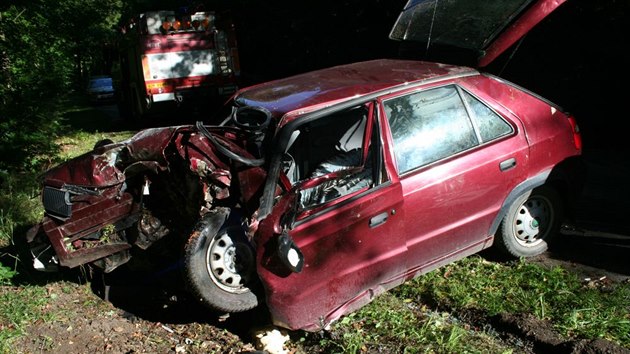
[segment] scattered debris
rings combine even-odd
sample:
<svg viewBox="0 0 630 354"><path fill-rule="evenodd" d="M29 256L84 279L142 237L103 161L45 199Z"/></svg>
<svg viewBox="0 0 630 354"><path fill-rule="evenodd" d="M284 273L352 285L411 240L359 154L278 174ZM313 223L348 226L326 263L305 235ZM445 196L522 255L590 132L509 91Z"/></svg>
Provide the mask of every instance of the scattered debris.
<svg viewBox="0 0 630 354"><path fill-rule="evenodd" d="M288 334L285 330L280 330L274 327L269 327L261 330L255 331L256 347L260 350L266 351L270 354L289 354L289 351L285 348L285 343L289 341L290 338Z"/></svg>

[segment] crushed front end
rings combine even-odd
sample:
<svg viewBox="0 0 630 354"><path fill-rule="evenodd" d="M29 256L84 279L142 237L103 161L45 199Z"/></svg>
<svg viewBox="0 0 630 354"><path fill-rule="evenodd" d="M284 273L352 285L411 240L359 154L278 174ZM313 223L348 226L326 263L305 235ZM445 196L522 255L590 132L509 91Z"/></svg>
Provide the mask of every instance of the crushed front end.
<svg viewBox="0 0 630 354"><path fill-rule="evenodd" d="M97 144L93 150L58 166L46 173L43 180L42 201L45 211L44 219L27 233L27 240L33 257L35 270L52 271L62 267L72 268L89 263L110 272L128 261L136 251L143 251L166 237L180 244L184 243L194 225L206 214L217 208L233 208L251 205L246 199L253 199L266 175L261 168L239 167L229 159L218 152L216 144L248 157L255 158L247 149L256 150L260 147L248 136L239 130L226 127L206 127L199 125L146 129L122 143L105 142ZM233 180L233 174L250 185L244 191Z"/></svg>

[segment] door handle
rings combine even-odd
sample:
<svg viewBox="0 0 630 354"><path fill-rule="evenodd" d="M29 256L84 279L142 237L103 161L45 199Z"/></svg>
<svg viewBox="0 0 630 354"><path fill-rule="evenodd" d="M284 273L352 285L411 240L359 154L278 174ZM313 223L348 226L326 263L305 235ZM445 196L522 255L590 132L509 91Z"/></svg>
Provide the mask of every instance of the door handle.
<svg viewBox="0 0 630 354"><path fill-rule="evenodd" d="M384 213L379 214L376 216L372 217L369 221L369 227L372 228L373 228L382 224L386 222L388 217L388 213L386 212L382 212Z"/></svg>
<svg viewBox="0 0 630 354"><path fill-rule="evenodd" d="M515 158L511 158L500 162L500 169L501 171L505 171L510 169L516 166L516 160Z"/></svg>

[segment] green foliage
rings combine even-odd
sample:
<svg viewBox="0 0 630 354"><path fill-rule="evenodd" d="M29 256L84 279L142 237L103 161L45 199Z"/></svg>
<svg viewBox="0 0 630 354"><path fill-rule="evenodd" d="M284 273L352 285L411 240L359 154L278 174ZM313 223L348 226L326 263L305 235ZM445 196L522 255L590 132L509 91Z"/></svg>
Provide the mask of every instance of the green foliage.
<svg viewBox="0 0 630 354"><path fill-rule="evenodd" d="M11 244L15 230L25 231L25 228L34 224L42 218L43 210L39 197L40 190L36 175L25 173L8 174L0 171L0 175L4 175L0 179L0 247L5 247Z"/></svg>
<svg viewBox="0 0 630 354"><path fill-rule="evenodd" d="M55 149L50 137L55 134L56 122L54 104L50 98L63 89L65 83L64 76L64 59L58 51L59 44L45 40L41 33L45 33L47 21L43 15L25 8L11 6L5 11L0 12L0 52L1 56L0 79L0 153L3 157L0 163L0 169L28 169L37 164L38 157Z"/></svg>
<svg viewBox="0 0 630 354"><path fill-rule="evenodd" d="M3 5L0 9L0 156L0 171L38 171L50 163L50 158L58 149L54 139L60 130L60 100L72 90L83 85L81 78L92 70L107 71L108 67L103 51L111 45L114 34L114 24L118 21L121 4L121 0L71 0L55 1L38 0L10 5Z"/></svg>
<svg viewBox="0 0 630 354"><path fill-rule="evenodd" d="M46 13L51 22L55 24L55 32L66 42L66 51L70 53L74 61L73 65L76 83L82 84L81 79L85 79L86 74L95 73L108 73L111 69L113 51L116 32L116 26L120 19L120 13L122 6L122 0L66 0L53 2L42 0L39 8Z"/></svg>
<svg viewBox="0 0 630 354"><path fill-rule="evenodd" d="M0 265L0 286L4 285L8 285L10 284L12 279L17 273L12 269L1 264Z"/></svg>

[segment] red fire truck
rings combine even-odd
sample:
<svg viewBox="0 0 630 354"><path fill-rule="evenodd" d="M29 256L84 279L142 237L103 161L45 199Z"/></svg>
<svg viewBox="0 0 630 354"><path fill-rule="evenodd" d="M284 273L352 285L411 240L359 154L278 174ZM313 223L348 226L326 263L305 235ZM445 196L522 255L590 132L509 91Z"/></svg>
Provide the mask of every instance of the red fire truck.
<svg viewBox="0 0 630 354"><path fill-rule="evenodd" d="M161 114L177 107L202 107L207 104L222 101L236 91L240 71L235 30L229 16L223 16L214 12L201 12L185 13L173 11L152 11L140 14L124 26L119 44L120 73L118 77L118 102L121 116L140 119L156 113Z"/></svg>

